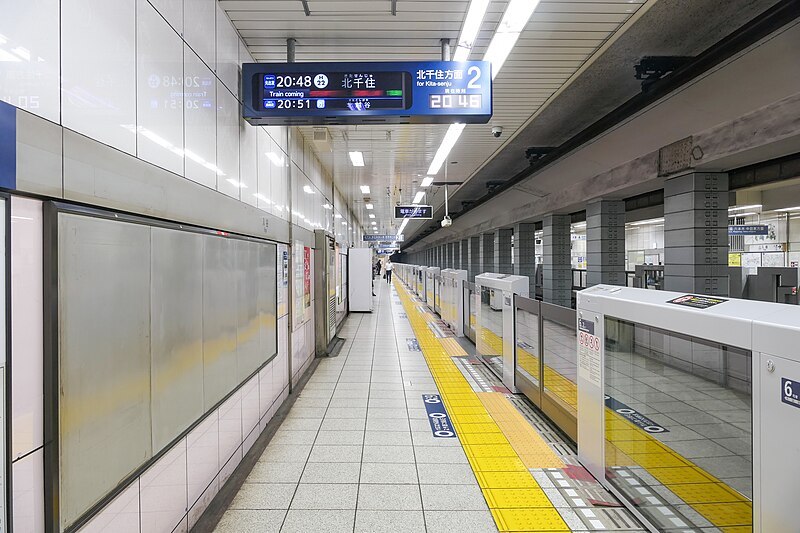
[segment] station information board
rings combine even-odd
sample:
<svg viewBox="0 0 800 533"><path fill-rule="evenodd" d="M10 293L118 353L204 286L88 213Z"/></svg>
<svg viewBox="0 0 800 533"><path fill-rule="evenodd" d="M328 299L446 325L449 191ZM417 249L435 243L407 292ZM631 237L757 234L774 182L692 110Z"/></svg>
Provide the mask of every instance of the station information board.
<svg viewBox="0 0 800 533"><path fill-rule="evenodd" d="M394 218L399 219L407 218L418 219L433 219L433 208L429 205L399 205L394 207Z"/></svg>
<svg viewBox="0 0 800 533"><path fill-rule="evenodd" d="M247 63L242 65L243 118L254 125L393 123L487 123L492 115L492 88L491 63L482 61L448 62L318 63Z"/></svg>

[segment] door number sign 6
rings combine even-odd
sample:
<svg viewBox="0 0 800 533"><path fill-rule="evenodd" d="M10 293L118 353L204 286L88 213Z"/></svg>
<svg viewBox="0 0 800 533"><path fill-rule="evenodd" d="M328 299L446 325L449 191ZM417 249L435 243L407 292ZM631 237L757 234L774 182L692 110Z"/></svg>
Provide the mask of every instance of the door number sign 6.
<svg viewBox="0 0 800 533"><path fill-rule="evenodd" d="M782 402L791 406L800 408L800 382L787 379L788 378L782 378L781 384L782 392L781 396L782 398Z"/></svg>

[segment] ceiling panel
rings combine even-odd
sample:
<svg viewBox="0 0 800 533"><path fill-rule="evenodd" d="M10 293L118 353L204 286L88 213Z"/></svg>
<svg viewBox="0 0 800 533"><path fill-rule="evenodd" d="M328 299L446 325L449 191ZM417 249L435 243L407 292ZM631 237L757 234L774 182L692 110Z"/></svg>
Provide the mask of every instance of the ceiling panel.
<svg viewBox="0 0 800 533"><path fill-rule="evenodd" d="M296 59L300 62L323 61L366 61L439 60L441 51L439 39L448 38L455 44L469 4L468 0L397 0L397 15L391 15L391 0L309 0L310 16L305 16L301 0L219 0L243 38L255 59L262 62L283 62L286 58L286 38L297 38ZM494 116L490 124L467 126L446 165L447 179L456 182L469 179L588 59L644 4L645 0L552 0L541 1L494 84ZM364 226L370 226L359 185L369 185L371 190L368 198L374 205L379 230L390 231L397 226L391 218L394 202L411 202L447 129L446 125L327 126L332 152L312 143L322 162L333 176ZM492 0L470 57L478 60L483 56L507 4L507 0ZM353 168L346 152L358 150L364 153L366 167ZM490 135L493 124L503 126L504 132L499 140ZM315 127L301 127L301 133L311 142ZM444 181L445 172L443 168L435 180Z"/></svg>

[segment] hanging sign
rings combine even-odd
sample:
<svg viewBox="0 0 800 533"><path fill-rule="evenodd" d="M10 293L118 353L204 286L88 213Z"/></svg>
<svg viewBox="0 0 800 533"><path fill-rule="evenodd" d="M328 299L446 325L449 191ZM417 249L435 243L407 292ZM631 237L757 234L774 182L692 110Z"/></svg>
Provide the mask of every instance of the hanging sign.
<svg viewBox="0 0 800 533"><path fill-rule="evenodd" d="M247 63L242 65L243 118L254 125L394 123L487 123L492 115L492 86L491 63L483 61L439 61L435 62L311 63Z"/></svg>
<svg viewBox="0 0 800 533"><path fill-rule="evenodd" d="M394 218L399 219L433 219L433 210L432 206L426 205L399 205L394 207Z"/></svg>
<svg viewBox="0 0 800 533"><path fill-rule="evenodd" d="M404 241L404 235L384 234L365 234L362 239L365 242L400 242Z"/></svg>
<svg viewBox="0 0 800 533"><path fill-rule="evenodd" d="M769 235L769 225L732 225L728 227L728 233L730 236L739 235L753 236L756 235Z"/></svg>

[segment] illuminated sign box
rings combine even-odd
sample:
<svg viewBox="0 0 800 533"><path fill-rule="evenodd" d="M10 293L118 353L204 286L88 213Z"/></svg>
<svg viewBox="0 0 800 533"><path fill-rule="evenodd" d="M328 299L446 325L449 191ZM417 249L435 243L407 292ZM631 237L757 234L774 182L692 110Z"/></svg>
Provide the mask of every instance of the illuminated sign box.
<svg viewBox="0 0 800 533"><path fill-rule="evenodd" d="M400 242L404 241L404 235L388 234L369 234L363 235L362 242Z"/></svg>
<svg viewBox="0 0 800 533"><path fill-rule="evenodd" d="M487 123L492 115L492 94L491 63L482 61L450 62L309 63L247 63L242 65L243 118L254 125L394 123Z"/></svg>
<svg viewBox="0 0 800 533"><path fill-rule="evenodd" d="M394 207L394 218L399 219L409 218L412 219L433 219L433 210L432 206L426 205L399 205Z"/></svg>

